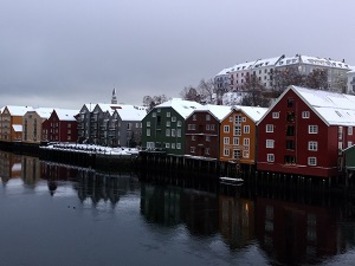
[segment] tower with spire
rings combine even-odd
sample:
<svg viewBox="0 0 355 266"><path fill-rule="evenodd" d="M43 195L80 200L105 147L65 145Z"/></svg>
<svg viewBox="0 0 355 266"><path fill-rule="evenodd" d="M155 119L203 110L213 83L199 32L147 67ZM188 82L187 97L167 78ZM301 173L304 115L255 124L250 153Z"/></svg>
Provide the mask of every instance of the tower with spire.
<svg viewBox="0 0 355 266"><path fill-rule="evenodd" d="M116 89L114 88L112 92L111 104L117 104L117 102Z"/></svg>

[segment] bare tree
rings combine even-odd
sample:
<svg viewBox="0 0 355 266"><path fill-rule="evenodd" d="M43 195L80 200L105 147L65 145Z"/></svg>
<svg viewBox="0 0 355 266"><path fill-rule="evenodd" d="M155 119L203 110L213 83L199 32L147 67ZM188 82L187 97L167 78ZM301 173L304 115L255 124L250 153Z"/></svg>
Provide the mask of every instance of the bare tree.
<svg viewBox="0 0 355 266"><path fill-rule="evenodd" d="M269 106L269 102L270 102L268 98L264 97L265 87L261 83L258 78L255 74L251 74L246 76L245 82L242 88L243 91L245 96L243 98L241 103L242 105L253 106L260 106L265 107Z"/></svg>
<svg viewBox="0 0 355 266"><path fill-rule="evenodd" d="M207 79L209 80L202 79L199 84L198 86L198 90L200 95L200 99L201 103L212 103L212 99L214 91L214 84L212 80L213 79Z"/></svg>
<svg viewBox="0 0 355 266"><path fill-rule="evenodd" d="M154 96L153 97L149 96L144 96L143 99L143 105L147 107L149 111L154 108L154 106L158 105L168 100L166 96L163 93L162 95Z"/></svg>
<svg viewBox="0 0 355 266"><path fill-rule="evenodd" d="M197 89L191 86L187 87L186 86L180 94L183 99L186 100L200 102L201 98L201 96Z"/></svg>

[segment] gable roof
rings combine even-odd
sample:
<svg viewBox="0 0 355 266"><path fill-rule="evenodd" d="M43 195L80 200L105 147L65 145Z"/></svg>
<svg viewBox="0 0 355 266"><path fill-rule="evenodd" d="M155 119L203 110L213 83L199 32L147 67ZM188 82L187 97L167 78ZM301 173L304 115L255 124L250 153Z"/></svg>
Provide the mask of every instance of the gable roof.
<svg viewBox="0 0 355 266"><path fill-rule="evenodd" d="M116 109L115 112L117 112L120 117L121 117L122 121L142 121L142 119L146 116L147 112L148 111L144 108L139 107L132 105L126 105L121 109Z"/></svg>
<svg viewBox="0 0 355 266"><path fill-rule="evenodd" d="M270 112L271 112L274 106L291 90L295 92L309 107L312 110L328 125L332 125L355 126L355 95L350 95L327 91L312 89L290 85L277 100L269 109L262 118L259 122Z"/></svg>
<svg viewBox="0 0 355 266"><path fill-rule="evenodd" d="M54 110L57 115L59 120L62 121L76 121L76 120L75 116L80 112L78 110L66 109L55 108Z"/></svg>
<svg viewBox="0 0 355 266"><path fill-rule="evenodd" d="M53 112L53 108L47 108L39 107L41 108L37 108L33 110L27 112L35 112L37 113L39 117L47 119L50 117L52 112Z"/></svg>
<svg viewBox="0 0 355 266"><path fill-rule="evenodd" d="M153 110L160 108L168 108L168 107L172 108L178 113L185 119L190 115L193 111L202 106L201 104L197 103L198 102L184 100L180 98L175 98L163 103L156 106L155 106Z"/></svg>
<svg viewBox="0 0 355 266"><path fill-rule="evenodd" d="M214 116L217 120L222 121L231 111L231 106L219 105L209 104L205 104L207 105L202 105L196 108L188 117L189 117L194 114L192 113L199 112L208 112Z"/></svg>
<svg viewBox="0 0 355 266"><path fill-rule="evenodd" d="M6 107L5 105L3 112L6 108L12 116L24 116L24 115L27 111L31 111L34 109L30 106L21 106L11 105L7 105Z"/></svg>
<svg viewBox="0 0 355 266"><path fill-rule="evenodd" d="M237 105L233 107L233 109L238 111L239 110L241 111L251 119L255 123L257 123L263 116L268 110L268 108L261 107L247 106Z"/></svg>

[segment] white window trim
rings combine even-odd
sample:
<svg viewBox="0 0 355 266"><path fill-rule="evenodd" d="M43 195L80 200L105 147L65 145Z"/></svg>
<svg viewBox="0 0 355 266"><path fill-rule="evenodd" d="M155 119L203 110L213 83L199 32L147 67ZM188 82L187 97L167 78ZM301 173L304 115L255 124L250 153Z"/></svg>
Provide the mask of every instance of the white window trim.
<svg viewBox="0 0 355 266"><path fill-rule="evenodd" d="M267 156L267 162L275 162L275 155L272 153L268 153Z"/></svg>
<svg viewBox="0 0 355 266"><path fill-rule="evenodd" d="M317 166L317 158L315 157L308 157L307 162L309 166ZM311 160L314 160L314 163L311 163Z"/></svg>
<svg viewBox="0 0 355 266"><path fill-rule="evenodd" d="M274 131L274 125L272 124L266 124L266 133L273 133Z"/></svg>

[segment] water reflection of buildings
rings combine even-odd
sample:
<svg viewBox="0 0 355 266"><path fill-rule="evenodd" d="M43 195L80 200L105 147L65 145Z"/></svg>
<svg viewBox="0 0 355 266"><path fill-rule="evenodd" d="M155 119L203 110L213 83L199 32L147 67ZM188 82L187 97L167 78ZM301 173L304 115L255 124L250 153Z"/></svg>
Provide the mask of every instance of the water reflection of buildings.
<svg viewBox="0 0 355 266"><path fill-rule="evenodd" d="M110 202L114 207L119 200L121 196L125 195L130 191L137 189L137 182L131 176L127 175L119 176L99 173L92 169L88 168L81 168L42 161L41 166L41 174L42 178L47 180L49 189L54 196L59 185L67 181L75 181L74 185L74 189L77 190L78 196L81 202L90 202L93 206L97 205L100 201L105 202Z"/></svg>
<svg viewBox="0 0 355 266"><path fill-rule="evenodd" d="M22 156L21 161L21 166L22 164L21 171L21 175L23 180L26 185L35 186L35 185L40 179L41 167L39 158L36 157Z"/></svg>
<svg viewBox="0 0 355 266"><path fill-rule="evenodd" d="M177 187L165 187L143 183L141 186L141 211L148 221L166 226L173 226L184 223L191 233L195 235L209 235L217 233L218 229L218 203L217 196L214 194L201 192L196 190L190 190Z"/></svg>
<svg viewBox="0 0 355 266"><path fill-rule="evenodd" d="M317 207L308 205L265 198L256 198L256 229L257 237L265 251L275 260L279 262L289 264L310 263L319 258L326 256L331 256L337 254L339 247L344 243L340 237L335 214L326 207Z"/></svg>
<svg viewBox="0 0 355 266"><path fill-rule="evenodd" d="M253 239L255 239L254 224L255 219L254 210L255 212L254 203L252 200L229 196L224 195L220 195L219 200L220 209L219 216L219 226L220 232L231 249L244 247L250 244Z"/></svg>
<svg viewBox="0 0 355 266"><path fill-rule="evenodd" d="M0 175L2 183L5 184L11 179L16 178L20 178L21 176L21 156L12 153L0 151Z"/></svg>

